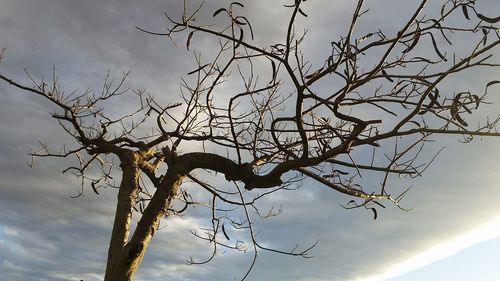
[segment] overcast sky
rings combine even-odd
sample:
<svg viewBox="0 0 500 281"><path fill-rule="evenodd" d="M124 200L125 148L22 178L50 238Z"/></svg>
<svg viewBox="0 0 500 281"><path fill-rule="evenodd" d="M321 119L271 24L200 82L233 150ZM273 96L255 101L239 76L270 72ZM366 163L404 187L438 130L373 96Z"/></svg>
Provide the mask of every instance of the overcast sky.
<svg viewBox="0 0 500 281"><path fill-rule="evenodd" d="M484 260L497 258L500 250L498 239L491 241L488 247L477 243L500 235L499 173L500 139L477 139L468 144L461 144L456 137L440 137L429 147L431 155L445 145L446 149L421 179L400 183L401 190L414 186L404 203L412 212L404 212L391 205L380 211L377 221L365 210L345 210L339 206L348 202L349 198L309 181L304 182L299 189L272 196L268 200L283 207L283 214L277 218L255 222L261 242L287 250L298 244L305 247L318 241L318 245L311 251L312 259L306 259L261 252L256 265L248 280L306 280L310 281L345 280L349 281L388 280L395 281L448 279L431 273L462 277L480 271L483 276L494 276L493 268L484 268ZM41 159L32 170L25 164L31 160L26 153L39 147L38 140L55 148L72 143L49 115L56 108L37 97L21 92L4 83L0 84L0 280L102 280L117 190L107 189L97 195L86 189L83 197L71 199L80 189L78 179L60 173L69 162L59 159ZM130 70L129 88L143 89L165 101L177 102L180 78L195 67L193 55L186 50L182 39L177 49L165 38L149 36L135 29L135 25L154 30L162 30L165 26L164 10L173 16L179 16L182 9L181 1L67 0L0 0L0 49L6 49L0 72L22 82L28 82L24 68L37 77L50 77L54 64L58 71L62 87L68 92L78 89L98 88L107 70L117 74ZM189 234L190 230L208 224L210 219L201 212L194 212L182 218L173 218L163 222L137 275L137 280L231 280L241 278L251 261L252 255L228 252L206 265L187 266L185 261L190 257L209 257L210 247ZM315 56L329 51L329 42L340 37L353 9L352 1L311 1L304 3L304 8L310 15L307 23L318 28L310 30L306 49L312 61L321 59ZM282 39L284 26L289 10L280 8L283 1L248 1L245 12L254 24L257 42L274 43ZM379 7L371 1L367 1L372 7L370 21L362 24L365 28L379 26L390 32L401 25L417 3L409 1L384 1L386 7ZM498 78L498 71L477 72L468 78L449 82L473 91L483 91L485 82ZM491 16L500 14L497 0L478 0L478 8ZM227 1L207 1L204 10L208 16ZM426 267L426 262L405 264L424 255L427 262L440 258L446 259ZM211 47L203 41L198 42L193 38L192 49L201 51ZM445 257L464 247L470 247L458 256ZM413 276L403 274L420 266ZM124 104L114 110L126 110L130 105Z"/></svg>

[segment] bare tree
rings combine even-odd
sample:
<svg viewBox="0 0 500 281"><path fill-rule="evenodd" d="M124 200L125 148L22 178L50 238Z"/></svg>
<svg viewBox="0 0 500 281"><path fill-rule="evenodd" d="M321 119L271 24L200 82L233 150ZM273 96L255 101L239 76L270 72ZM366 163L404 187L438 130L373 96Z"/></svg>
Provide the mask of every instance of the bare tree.
<svg viewBox="0 0 500 281"><path fill-rule="evenodd" d="M75 141L76 146L53 153L44 145L33 157L75 157L78 165L65 169L81 178L82 189L88 186L98 193L102 187L112 185L113 159L118 160L121 173L114 223L108 253L105 280L131 280L142 261L150 242L162 219L181 214L192 205L203 205L211 210L212 228L193 235L211 242L213 248L212 259L220 247L245 251L244 243L225 244L232 228L245 229L251 234L254 251L253 262L243 279L249 274L259 249L306 257L308 249L286 251L266 248L257 242L252 227L252 215L263 217L276 215L280 211L261 212L254 203L268 194L289 188L307 177L353 198L345 207L370 209L377 216L377 209L387 202L398 206L406 191L392 195L388 187L391 178L411 178L420 176L434 158L420 159L426 143L434 135L459 135L467 142L478 136L500 136L496 129L500 117L488 118L479 110L488 102L488 90L500 81L485 81L485 92L477 94L466 91L450 93L439 90L451 75L480 67L498 67L491 59L500 41L497 24L500 19L486 16L475 9L475 0L447 0L433 18L422 13L428 1L423 0L396 32L387 33L377 28L363 35L355 28L366 13L363 0L359 0L346 33L328 46L330 53L319 65L308 62L301 46L307 41L306 33L295 32L297 17L307 17L307 1L296 0L285 6L290 15L283 42L265 46L256 45L250 20L241 14L245 6L237 1L213 12L213 17L225 26L198 24L197 18L203 12L202 5L192 10L185 8L179 20L168 15L168 31L163 34L137 27L148 34L169 37L174 43L182 39L188 49L197 36L207 36L219 45L216 53L208 62L196 53L197 65L181 82L180 100L165 105L144 91L122 90L127 74L117 80L108 74L101 92L90 91L66 93L59 87L55 70L52 81L38 80L27 74L33 84L28 86L0 74L0 78L18 88L49 100L58 108L52 116ZM135 95L140 100L135 111L120 116L108 115L104 109L107 102L125 95ZM197 201L180 185L188 180L207 192L209 201ZM205 175L222 174L231 184L216 187L199 177L200 170ZM456 34L468 36L469 50L466 54L452 47ZM238 220L230 216L229 205L243 211L246 219ZM380 184L365 183L361 175L379 176ZM131 233L132 215L140 216L136 229ZM467 120L473 113L478 122L474 127ZM241 88L224 88L227 80ZM463 20L457 25L456 17ZM196 148L184 144L197 144Z"/></svg>

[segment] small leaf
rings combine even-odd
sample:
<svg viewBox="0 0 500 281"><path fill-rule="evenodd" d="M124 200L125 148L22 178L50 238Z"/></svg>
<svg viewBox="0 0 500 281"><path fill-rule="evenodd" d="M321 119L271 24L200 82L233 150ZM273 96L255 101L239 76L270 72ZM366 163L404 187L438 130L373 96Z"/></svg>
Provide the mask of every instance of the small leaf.
<svg viewBox="0 0 500 281"><path fill-rule="evenodd" d="M460 96L460 94L456 96L453 101L450 108L450 113L453 120L454 120L456 115L458 115L458 103L457 96Z"/></svg>
<svg viewBox="0 0 500 281"><path fill-rule="evenodd" d="M465 127L469 126L468 125L468 124L465 120L461 118L461 116L457 114L456 117L455 115L457 121L462 125Z"/></svg>
<svg viewBox="0 0 500 281"><path fill-rule="evenodd" d="M252 27L250 24L251 23L248 23L249 31L250 29L251 39L254 40L254 35Z"/></svg>
<svg viewBox="0 0 500 281"><path fill-rule="evenodd" d="M187 74L187 75L191 75L195 73L200 71L207 66L211 64L206 64L204 65L199 67L199 68L188 73Z"/></svg>
<svg viewBox="0 0 500 281"><path fill-rule="evenodd" d="M495 18L493 18L487 17L479 13L477 13L478 18L489 23L496 23L500 21L500 16Z"/></svg>
<svg viewBox="0 0 500 281"><path fill-rule="evenodd" d="M189 50L191 42L192 37L194 33L194 31L193 31L189 33L186 43L187 50Z"/></svg>
<svg viewBox="0 0 500 281"><path fill-rule="evenodd" d="M372 219L376 220L377 218L377 210L374 208L370 208L368 209L372 210L373 214L374 214L374 218Z"/></svg>
<svg viewBox="0 0 500 281"><path fill-rule="evenodd" d="M500 83L500 81L498 80L492 80L494 81L489 81L491 82L487 83L486 88L487 88L495 84L496 84Z"/></svg>
<svg viewBox="0 0 500 281"><path fill-rule="evenodd" d="M238 2L232 2L231 5L236 5L241 7L245 7L244 6L242 3Z"/></svg>
<svg viewBox="0 0 500 281"><path fill-rule="evenodd" d="M347 206L354 204L356 207L357 205L355 201L356 200L350 200L347 204Z"/></svg>
<svg viewBox="0 0 500 281"><path fill-rule="evenodd" d="M222 230L223 234L227 240L230 240L230 238L227 233L225 229L225 225L223 223L222 225Z"/></svg>
<svg viewBox="0 0 500 281"><path fill-rule="evenodd" d="M225 11L226 11L227 14L227 10L225 8L221 8L217 10L216 10L213 15L213 17L216 17L220 12Z"/></svg>
<svg viewBox="0 0 500 281"><path fill-rule="evenodd" d="M485 46L487 42L488 35L488 31L486 29L482 28L481 30L482 30L484 36L483 37L483 46Z"/></svg>
<svg viewBox="0 0 500 281"><path fill-rule="evenodd" d="M439 50L436 42L433 35L430 33L429 33L431 37L432 43L435 50L438 55L442 60L447 61L445 57Z"/></svg>
<svg viewBox="0 0 500 281"><path fill-rule="evenodd" d="M429 92L429 97L431 100L427 107L429 109L431 109L436 103L439 95L439 91L436 87L434 90L435 90L435 95L433 95L430 93Z"/></svg>
<svg viewBox="0 0 500 281"><path fill-rule="evenodd" d="M308 15L299 8L299 10L298 10L300 14L301 14L305 17L308 17Z"/></svg>
<svg viewBox="0 0 500 281"><path fill-rule="evenodd" d="M419 127L421 127L420 123L419 123L415 121L412 120L408 121L418 126Z"/></svg>
<svg viewBox="0 0 500 281"><path fill-rule="evenodd" d="M181 210L177 211L177 214L181 214L182 213L186 210L189 205L188 203L187 205L187 201L186 203Z"/></svg>
<svg viewBox="0 0 500 281"><path fill-rule="evenodd" d="M470 18L468 14L467 6L466 5L462 5L462 10L464 15L467 20L470 20Z"/></svg>
<svg viewBox="0 0 500 281"><path fill-rule="evenodd" d="M466 113L472 114L472 111L468 108L466 104L463 104L462 107L468 112Z"/></svg>
<svg viewBox="0 0 500 281"><path fill-rule="evenodd" d="M276 65L274 61L272 60L271 59L272 73L272 79L270 83L271 83L276 80L277 72Z"/></svg>
<svg viewBox="0 0 500 281"><path fill-rule="evenodd" d="M464 119L462 119L458 112L460 106L464 106L463 105L460 101L461 95L462 97L463 92L458 94L457 94L453 100L450 110L451 116L452 114L452 119L455 120L465 127L469 125L468 124Z"/></svg>
<svg viewBox="0 0 500 281"><path fill-rule="evenodd" d="M247 25L250 31L252 41L254 38L254 36L252 27L250 23L246 17L242 16L238 16L237 18L239 23L241 24L239 25ZM244 22L240 21L243 20L244 20Z"/></svg>
<svg viewBox="0 0 500 281"><path fill-rule="evenodd" d="M243 41L244 33L243 29L240 28L239 30L240 30L239 38L236 43L235 47L234 47L235 49L239 47L242 41Z"/></svg>
<svg viewBox="0 0 500 281"><path fill-rule="evenodd" d="M388 81L393 82L395 81L391 78L390 77L384 69L381 69L381 71L385 79L386 78Z"/></svg>
<svg viewBox="0 0 500 281"><path fill-rule="evenodd" d="M480 99L478 95L472 95L473 99L474 98L476 105L475 109L479 109L478 108L480 104Z"/></svg>
<svg viewBox="0 0 500 281"><path fill-rule="evenodd" d="M412 50L417 44L421 35L420 31L418 31L415 35L414 39L412 43L407 49L403 50L403 53L406 53Z"/></svg>
<svg viewBox="0 0 500 281"><path fill-rule="evenodd" d="M416 61L416 60L425 62L430 63L434 63L434 62L426 58L417 56L415 58L414 56L414 61Z"/></svg>
<svg viewBox="0 0 500 281"><path fill-rule="evenodd" d="M334 168L333 173L336 173L344 175L348 175L350 173L339 170L335 169Z"/></svg>
<svg viewBox="0 0 500 281"><path fill-rule="evenodd" d="M370 33L366 34L366 35L362 37L357 40L359 42L361 42L367 39L375 34L376 33Z"/></svg>
<svg viewBox="0 0 500 281"><path fill-rule="evenodd" d="M236 17L235 19L234 17L234 22L239 25L246 25L246 23L239 20L240 17Z"/></svg>
<svg viewBox="0 0 500 281"><path fill-rule="evenodd" d="M95 181L91 182L91 186L94 192L98 195L99 195L99 191L98 193L97 188L95 185L100 181L97 181L93 182Z"/></svg>

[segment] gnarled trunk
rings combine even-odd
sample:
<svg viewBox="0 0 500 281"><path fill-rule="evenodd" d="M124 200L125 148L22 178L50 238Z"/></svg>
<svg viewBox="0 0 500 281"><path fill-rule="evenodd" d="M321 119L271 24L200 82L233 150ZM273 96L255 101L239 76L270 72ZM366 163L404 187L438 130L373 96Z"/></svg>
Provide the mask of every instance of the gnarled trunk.
<svg viewBox="0 0 500 281"><path fill-rule="evenodd" d="M132 152L127 152L120 156L122 172L122 177L117 198L117 205L113 227L109 246L105 278L106 281L116 266L119 257L128 241L129 237L133 208L137 201L139 181L139 176L140 172L138 164L139 160L137 155Z"/></svg>
<svg viewBox="0 0 500 281"><path fill-rule="evenodd" d="M139 170L136 164L133 169L129 169L124 164L122 182L118 196L118 201L112 237L108 254L108 259L105 278L104 281L127 281L132 280L134 275L141 263L152 238L159 225L161 219L166 213L170 205L172 200L176 195L182 182L184 175L171 169L166 173L148 205L145 209L130 240L128 242L128 235L130 228L132 209L136 202L137 197ZM130 183L136 188L129 186L123 186ZM129 216L124 214L128 212Z"/></svg>

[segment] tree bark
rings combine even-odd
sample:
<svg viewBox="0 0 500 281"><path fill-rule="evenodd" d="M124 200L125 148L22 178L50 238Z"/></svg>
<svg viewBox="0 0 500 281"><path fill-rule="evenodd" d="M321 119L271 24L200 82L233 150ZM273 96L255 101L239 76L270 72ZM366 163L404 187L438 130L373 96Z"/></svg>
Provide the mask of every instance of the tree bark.
<svg viewBox="0 0 500 281"><path fill-rule="evenodd" d="M105 276L105 280L108 280L114 270L116 266L118 259L121 255L124 248L129 239L130 227L133 209L137 201L139 182L139 162L140 160L138 155L130 151L128 151L121 154L120 157L122 172L122 177L117 198L117 205L113 227L109 246L106 270Z"/></svg>
<svg viewBox="0 0 500 281"><path fill-rule="evenodd" d="M106 274L105 281L127 281L132 280L143 259L145 253L155 232L159 225L161 219L167 212L173 199L177 194L185 176L185 173L181 173L178 169L169 169L152 198L148 205L145 209L143 214L132 237L128 243L124 244L119 256L115 256L112 262L112 267Z"/></svg>

